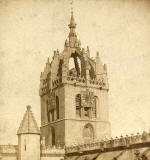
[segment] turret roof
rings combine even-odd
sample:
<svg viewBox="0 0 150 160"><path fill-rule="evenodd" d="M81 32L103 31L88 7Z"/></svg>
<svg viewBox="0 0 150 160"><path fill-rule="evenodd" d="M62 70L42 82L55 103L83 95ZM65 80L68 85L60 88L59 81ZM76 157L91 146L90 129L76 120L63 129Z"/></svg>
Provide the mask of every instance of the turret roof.
<svg viewBox="0 0 150 160"><path fill-rule="evenodd" d="M18 130L17 134L40 134L40 131L36 121L31 110L31 106L27 106L27 109L25 113L22 121Z"/></svg>

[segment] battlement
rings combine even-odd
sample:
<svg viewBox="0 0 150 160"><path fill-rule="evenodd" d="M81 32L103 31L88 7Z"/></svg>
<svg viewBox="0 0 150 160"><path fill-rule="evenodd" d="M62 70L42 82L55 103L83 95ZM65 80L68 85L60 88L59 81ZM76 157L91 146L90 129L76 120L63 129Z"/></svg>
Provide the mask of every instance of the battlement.
<svg viewBox="0 0 150 160"><path fill-rule="evenodd" d="M139 144L143 144L141 145L148 143L150 143L150 132L148 132L148 133L144 131L142 134L137 133L137 135L130 134L132 135L130 136L126 135L125 137L121 136L120 137L120 138L117 137L113 139L114 138L104 140L102 141L98 141L92 142L88 144L82 144L74 145L66 147L66 153L68 154L77 152L81 153L85 151L88 151L97 150L97 149L103 152L108 150L109 149L113 150L114 149L115 151L115 148L127 148L134 145Z"/></svg>

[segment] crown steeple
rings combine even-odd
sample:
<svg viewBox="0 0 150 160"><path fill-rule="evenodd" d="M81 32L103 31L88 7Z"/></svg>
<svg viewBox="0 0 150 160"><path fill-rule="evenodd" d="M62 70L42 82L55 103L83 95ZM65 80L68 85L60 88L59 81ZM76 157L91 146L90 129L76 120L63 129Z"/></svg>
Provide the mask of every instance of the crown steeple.
<svg viewBox="0 0 150 160"><path fill-rule="evenodd" d="M76 21L75 12L72 11L68 20L68 28L69 32L64 44L64 48L62 52L54 51L54 56L51 62L48 61L47 64L51 63L50 64L50 70L44 70L40 82L41 111L41 137L45 137L45 146L66 145L66 146L81 142L90 143L94 140L98 139L102 139L107 136L110 137L110 128L108 110L108 83L107 79L106 66L104 67L100 60L100 56L97 54L96 60L90 57L90 50L87 45L87 49L83 48L77 34L76 29ZM75 126L76 130L70 130L71 125ZM82 121L84 123L79 123Z"/></svg>

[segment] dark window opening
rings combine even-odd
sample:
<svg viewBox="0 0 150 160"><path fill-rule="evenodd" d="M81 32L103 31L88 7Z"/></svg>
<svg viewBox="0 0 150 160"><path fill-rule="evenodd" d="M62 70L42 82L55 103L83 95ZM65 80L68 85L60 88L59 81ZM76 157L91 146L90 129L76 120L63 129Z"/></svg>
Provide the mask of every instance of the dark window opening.
<svg viewBox="0 0 150 160"><path fill-rule="evenodd" d="M90 118L90 112L91 108L88 107L84 107L84 117L86 118Z"/></svg>
<svg viewBox="0 0 150 160"><path fill-rule="evenodd" d="M53 127L51 128L52 138L52 146L56 145L55 144L55 131Z"/></svg>
<svg viewBox="0 0 150 160"><path fill-rule="evenodd" d="M59 119L59 98L60 97L56 96L56 111L57 119Z"/></svg>

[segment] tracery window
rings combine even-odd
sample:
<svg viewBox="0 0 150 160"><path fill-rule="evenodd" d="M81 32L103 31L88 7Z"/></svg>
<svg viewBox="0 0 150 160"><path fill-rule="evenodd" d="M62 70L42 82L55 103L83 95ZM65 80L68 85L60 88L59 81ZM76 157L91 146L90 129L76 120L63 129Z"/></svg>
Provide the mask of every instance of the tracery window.
<svg viewBox="0 0 150 160"><path fill-rule="evenodd" d="M94 96L93 92L86 91L84 92L80 93L82 94L77 94L75 98L76 104L76 117L79 117L87 119L96 118L97 116L97 109L99 101L98 102L98 97L96 96Z"/></svg>

